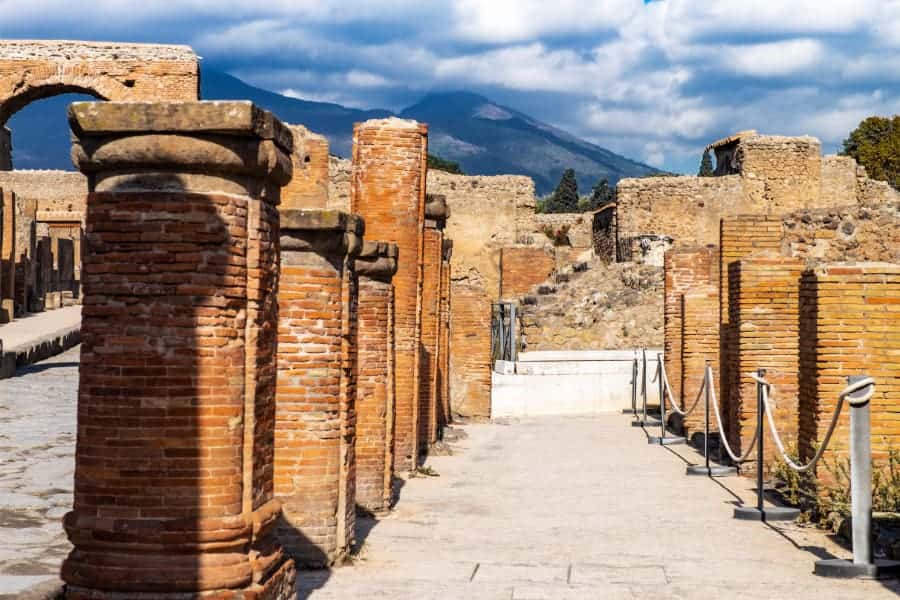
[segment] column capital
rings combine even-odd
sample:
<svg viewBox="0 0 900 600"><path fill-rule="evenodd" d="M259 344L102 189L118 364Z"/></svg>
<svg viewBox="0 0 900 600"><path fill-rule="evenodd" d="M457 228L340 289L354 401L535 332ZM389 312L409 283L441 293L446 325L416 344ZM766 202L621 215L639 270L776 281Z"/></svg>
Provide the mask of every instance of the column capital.
<svg viewBox="0 0 900 600"><path fill-rule="evenodd" d="M342 255L357 256L363 245L364 221L359 215L335 210L292 209L280 211L281 229L281 251L292 252L314 252L327 255Z"/></svg>
<svg viewBox="0 0 900 600"><path fill-rule="evenodd" d="M425 227L433 229L445 229L446 221L450 214L445 195L431 194L427 194L425 208Z"/></svg>
<svg viewBox="0 0 900 600"><path fill-rule="evenodd" d="M379 241L365 241L355 263L355 270L358 275L382 281L390 281L397 270L397 262L399 251L397 244Z"/></svg>

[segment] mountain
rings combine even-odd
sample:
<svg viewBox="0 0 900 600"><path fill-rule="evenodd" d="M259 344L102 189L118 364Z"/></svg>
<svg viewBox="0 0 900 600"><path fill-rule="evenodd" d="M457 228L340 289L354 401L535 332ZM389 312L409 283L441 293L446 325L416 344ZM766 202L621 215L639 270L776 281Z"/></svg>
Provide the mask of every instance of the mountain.
<svg viewBox="0 0 900 600"><path fill-rule="evenodd" d="M479 95L467 92L432 93L418 103L402 111L400 116L429 123L429 152L459 162L464 172L471 174L521 174L533 177L539 195L554 190L564 170L571 167L575 170L581 195L587 194L598 180L605 177L614 185L620 178L641 176L659 172L652 167L633 161L534 119L510 108L498 105Z"/></svg>
<svg viewBox="0 0 900 600"><path fill-rule="evenodd" d="M500 106L481 96L467 92L432 93L416 104L402 111L398 116L416 119L430 124L429 147L431 153L460 163L466 174L518 174L531 176L535 181L538 193L545 194L553 190L565 168L575 168L582 194L586 194L598 179L605 176L613 184L621 178L651 174L657 170L584 141L507 107ZM213 100L239 99L252 101L290 123L300 123L330 139L332 153L350 157L353 122L393 115L389 110L361 110L330 103L308 101L289 97L255 87L227 74L204 68L201 78L201 97ZM72 169L69 153L70 143L65 107L73 101L92 100L90 96L67 94L33 103L12 117L7 125L13 130L13 158L15 167L22 169Z"/></svg>

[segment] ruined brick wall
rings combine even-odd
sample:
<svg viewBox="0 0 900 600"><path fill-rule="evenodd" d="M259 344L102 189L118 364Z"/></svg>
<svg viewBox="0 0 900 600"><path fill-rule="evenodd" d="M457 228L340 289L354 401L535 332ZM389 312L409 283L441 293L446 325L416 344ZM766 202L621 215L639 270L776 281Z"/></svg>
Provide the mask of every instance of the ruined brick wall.
<svg viewBox="0 0 900 600"><path fill-rule="evenodd" d="M56 170L12 170L10 171L0 171L0 188L13 191L22 199L33 201L36 206L36 210L45 211L59 211L84 213L88 186L87 178L79 172Z"/></svg>
<svg viewBox="0 0 900 600"><path fill-rule="evenodd" d="M491 299L486 290L478 281L462 280L451 280L450 293L452 298L450 344L450 392L452 400L451 407L452 414L476 418L489 418L491 402L491 358L490 354L491 334Z"/></svg>
<svg viewBox="0 0 900 600"><path fill-rule="evenodd" d="M357 420L357 503L368 510L376 511L386 509L391 503L392 440L389 434L393 426L393 338L391 325L393 320L393 287L391 283L362 276L359 281L358 325Z"/></svg>
<svg viewBox="0 0 900 600"><path fill-rule="evenodd" d="M15 307L16 239L17 231L15 218L16 214L15 208L16 200L14 192L0 188L0 203L2 210L2 226L0 226L0 324L9 322L14 319Z"/></svg>
<svg viewBox="0 0 900 600"><path fill-rule="evenodd" d="M42 307L33 305L36 295L35 289L36 273L37 225L36 220L37 204L34 199L21 198L17 194L14 205L15 241L15 290L14 294L15 316L20 316L32 310L41 310Z"/></svg>
<svg viewBox="0 0 900 600"><path fill-rule="evenodd" d="M800 335L803 342L800 347L800 459L809 459L822 441L837 402L838 393L845 387L847 376L866 374L876 379L876 390L870 405L873 460L884 463L890 449L900 448L900 432L896 425L900 417L900 358L895 351L900 344L900 266L893 264L865 262L861 263L837 263L821 266L803 273L800 288ZM843 464L848 455L849 429L849 407L845 404L838 426L823 460L830 465ZM831 477L821 460L815 470L819 481L828 482Z"/></svg>
<svg viewBox="0 0 900 600"><path fill-rule="evenodd" d="M857 203L859 193L859 182L857 172L857 163L852 157L846 156L829 155L822 157L821 172L821 187L818 205L827 207L836 206L846 206Z"/></svg>
<svg viewBox="0 0 900 600"><path fill-rule="evenodd" d="M798 211L782 217L783 237L782 249L784 253L806 259L810 263L832 262L852 260L863 261L880 261L900 263L900 197L894 201L870 205L854 205L836 208Z"/></svg>
<svg viewBox="0 0 900 600"><path fill-rule="evenodd" d="M766 211L771 214L778 214L802 208L821 206L822 170L821 143L813 137L796 137L760 135L743 136L738 144L736 160L739 166L745 192L756 212Z"/></svg>
<svg viewBox="0 0 900 600"><path fill-rule="evenodd" d="M395 288L395 464L398 469L414 469L417 461L418 402L420 357L419 350L421 327L426 158L427 150L427 128L413 121L386 119L357 124L354 129L353 169L351 193L351 210L365 218L367 238L397 243L399 249L398 270L393 280Z"/></svg>
<svg viewBox="0 0 900 600"><path fill-rule="evenodd" d="M328 208L339 210L350 210L350 195L352 167L352 161L334 156L329 156Z"/></svg>
<svg viewBox="0 0 900 600"><path fill-rule="evenodd" d="M682 311L682 296L700 286L717 286L719 279L718 273L719 265L718 246L710 247L688 247L674 248L665 253L664 264L664 364L672 393L683 409L685 398L693 402L693 398L686 398L682 386Z"/></svg>
<svg viewBox="0 0 900 600"><path fill-rule="evenodd" d="M703 382L707 360L714 368L719 360L719 331L717 314L718 298L718 289L713 285L697 285L689 292L682 295L682 323L681 344L682 366L681 377L683 393L682 410L689 410L694 405ZM703 429L705 421L703 398L687 419L683 420L684 435L689 437L694 433ZM716 389L716 395L722 405L720 389Z"/></svg>
<svg viewBox="0 0 900 600"><path fill-rule="evenodd" d="M293 178L281 191L281 209L323 209L328 207L329 183L329 151L328 140L323 136L310 131L302 125L289 125L294 138L294 148L291 158L293 166Z"/></svg>
<svg viewBox="0 0 900 600"><path fill-rule="evenodd" d="M450 293L451 282L450 277L451 267L450 256L452 252L452 244L445 240L444 251L444 256L441 273L440 309L439 356L437 379L439 425L443 427L451 422L450 375L449 371L451 298Z"/></svg>
<svg viewBox="0 0 900 600"><path fill-rule="evenodd" d="M673 237L677 245L701 245L718 243L719 220L724 217L749 211L751 205L743 189L741 177L737 175L718 177L652 177L635 179L631 178L620 180L617 186L617 215L619 243L640 235L653 234Z"/></svg>
<svg viewBox="0 0 900 600"><path fill-rule="evenodd" d="M443 234L439 229L432 227L425 227L422 305L421 356L420 364L419 395L419 447L422 454L437 438L437 394L436 381L439 356L438 334L440 311L440 292L443 240Z"/></svg>
<svg viewBox="0 0 900 600"><path fill-rule="evenodd" d="M189 47L145 44L129 44L110 42L3 40L0 46L0 124L5 123L9 116L33 100L57 93L60 88L92 93L106 100L131 101L197 100L199 96L199 59Z"/></svg>
<svg viewBox="0 0 900 600"><path fill-rule="evenodd" d="M500 297L514 300L532 291L533 287L544 282L553 274L556 264L554 252L545 246L514 246L502 248L501 253L501 280Z"/></svg>
<svg viewBox="0 0 900 600"><path fill-rule="evenodd" d="M530 231L519 231L517 238L520 242L524 241L530 244L542 245L551 241L544 230L555 232L568 227L568 242L566 246L558 247L557 251L564 264L575 262L580 255L592 250L594 245L593 222L592 213L544 214L534 214ZM560 251L568 250L564 253Z"/></svg>
<svg viewBox="0 0 900 600"><path fill-rule="evenodd" d="M780 250L782 243L781 219L765 215L739 215L720 221L720 272L718 313L720 320L720 364L715 368L720 387L720 397L726 405L730 397L730 353L734 345L737 333L730 320L729 303L729 280L728 269L730 264L762 250ZM737 433L736 415L732 415L729 408L723 415L730 440L734 440Z"/></svg>
<svg viewBox="0 0 900 600"><path fill-rule="evenodd" d="M12 140L10 130L4 126L0 126L0 171L8 170L12 170Z"/></svg>
<svg viewBox="0 0 900 600"><path fill-rule="evenodd" d="M765 379L774 385L774 390L770 397L774 418L782 438L786 444L796 444L798 439L799 305L799 283L804 261L786 257L773 250L762 250L729 265L729 322L734 323L732 340L728 354L729 399L728 404L734 428L734 438L741 449L746 449L752 441L757 425L757 385L748 374L762 368L766 370ZM774 443L767 435L764 458L766 469L770 469L778 453ZM753 473L758 465L747 462L742 469L742 473Z"/></svg>

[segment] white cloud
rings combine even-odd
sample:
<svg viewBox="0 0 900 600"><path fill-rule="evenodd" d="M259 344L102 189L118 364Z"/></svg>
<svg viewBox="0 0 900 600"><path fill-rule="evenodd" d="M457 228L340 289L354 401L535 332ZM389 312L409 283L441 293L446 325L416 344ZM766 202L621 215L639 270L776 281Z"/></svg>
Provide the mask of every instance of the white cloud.
<svg viewBox="0 0 900 600"><path fill-rule="evenodd" d="M718 54L723 71L732 68L739 73L758 77L790 75L816 67L826 57L826 50L822 43L812 39L794 39L790 40L760 44L732 45L724 47Z"/></svg>

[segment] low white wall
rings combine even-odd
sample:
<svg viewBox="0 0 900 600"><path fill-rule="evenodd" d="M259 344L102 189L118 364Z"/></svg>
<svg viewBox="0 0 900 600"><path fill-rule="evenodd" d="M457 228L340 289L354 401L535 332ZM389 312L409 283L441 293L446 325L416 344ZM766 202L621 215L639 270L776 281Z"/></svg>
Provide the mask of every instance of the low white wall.
<svg viewBox="0 0 900 600"><path fill-rule="evenodd" d="M562 352L533 352L521 354L513 369L511 363L504 363L492 372L492 418L550 415L586 415L619 411L631 406L631 380L634 351L566 351ZM658 386L650 383L656 369L657 357L661 350L647 350L647 379L648 403L658 404Z"/></svg>

